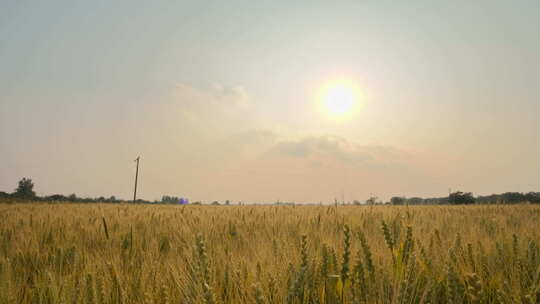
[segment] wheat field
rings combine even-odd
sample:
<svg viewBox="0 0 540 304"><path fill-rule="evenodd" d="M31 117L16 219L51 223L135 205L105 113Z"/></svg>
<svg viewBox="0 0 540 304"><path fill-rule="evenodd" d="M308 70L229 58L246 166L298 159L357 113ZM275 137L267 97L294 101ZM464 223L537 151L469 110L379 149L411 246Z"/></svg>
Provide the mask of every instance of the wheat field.
<svg viewBox="0 0 540 304"><path fill-rule="evenodd" d="M0 204L0 303L374 303L540 303L540 207L532 205L432 206L193 206L106 204L19 204Z"/></svg>

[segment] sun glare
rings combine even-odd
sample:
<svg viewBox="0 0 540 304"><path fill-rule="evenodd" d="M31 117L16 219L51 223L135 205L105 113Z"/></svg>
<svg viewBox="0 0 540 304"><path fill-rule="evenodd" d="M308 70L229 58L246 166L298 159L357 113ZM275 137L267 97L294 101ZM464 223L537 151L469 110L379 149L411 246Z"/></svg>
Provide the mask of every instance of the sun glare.
<svg viewBox="0 0 540 304"><path fill-rule="evenodd" d="M350 118L359 106L360 98L359 90L353 82L349 81L345 81L337 81L331 82L324 86L322 88L318 95L319 106L322 112L334 119L341 119Z"/></svg>
<svg viewBox="0 0 540 304"><path fill-rule="evenodd" d="M325 104L328 110L333 114L338 115L342 115L350 111L353 107L355 102L355 98L353 90L344 86L339 85L329 89L324 98Z"/></svg>

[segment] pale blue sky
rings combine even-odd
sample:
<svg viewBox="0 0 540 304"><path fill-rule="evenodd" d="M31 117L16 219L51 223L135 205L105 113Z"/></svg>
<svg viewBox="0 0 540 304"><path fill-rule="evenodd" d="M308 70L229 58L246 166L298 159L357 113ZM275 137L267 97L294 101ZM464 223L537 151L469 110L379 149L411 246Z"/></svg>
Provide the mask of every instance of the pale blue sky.
<svg viewBox="0 0 540 304"><path fill-rule="evenodd" d="M495 192L540 190L540 55L540 1L264 1L39 1L1 1L0 8L0 191L12 191L21 176L33 177L38 194L73 193L82 195L130 197L134 157L142 155L140 196L151 200L166 195L183 195L202 200L272 201L276 199L302 201L330 201L343 190L350 199L364 199L372 193L384 198L394 195L443 196L449 187L482 194ZM366 94L362 110L350 121L331 121L317 113L313 95L321 85L340 75L354 79Z"/></svg>

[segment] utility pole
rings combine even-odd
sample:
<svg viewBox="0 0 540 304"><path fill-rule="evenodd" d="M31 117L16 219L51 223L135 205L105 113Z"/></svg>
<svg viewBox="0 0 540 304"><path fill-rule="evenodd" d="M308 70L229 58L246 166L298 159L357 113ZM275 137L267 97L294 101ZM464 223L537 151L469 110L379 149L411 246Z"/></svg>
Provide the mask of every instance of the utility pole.
<svg viewBox="0 0 540 304"><path fill-rule="evenodd" d="M134 190L133 203L137 202L136 201L137 188L138 172L140 156L138 156L135 160L137 164L136 163L136 168L135 183Z"/></svg>

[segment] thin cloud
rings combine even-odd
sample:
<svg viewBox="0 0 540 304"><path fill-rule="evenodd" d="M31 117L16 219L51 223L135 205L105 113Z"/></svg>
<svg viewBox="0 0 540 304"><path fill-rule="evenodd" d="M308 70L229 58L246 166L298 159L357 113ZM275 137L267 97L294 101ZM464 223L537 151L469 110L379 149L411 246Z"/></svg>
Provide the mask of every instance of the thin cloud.
<svg viewBox="0 0 540 304"><path fill-rule="evenodd" d="M284 140L277 143L273 148L268 151L268 154L275 154L296 158L313 159L328 158L353 165L372 165L385 166L393 164L398 165L405 161L409 154L394 147L386 146L375 146L361 145L350 141L342 137L326 135L327 136L314 136L302 138L294 140Z"/></svg>
<svg viewBox="0 0 540 304"><path fill-rule="evenodd" d="M179 83L174 85L170 93L170 101L167 107L164 111L164 117L173 117L184 130L192 130L198 134L208 134L203 136L216 137L211 134L224 137L228 135L246 131L257 127L257 118L254 112L250 95L242 85L230 86L219 84L214 84L208 87L197 87L183 83Z"/></svg>

